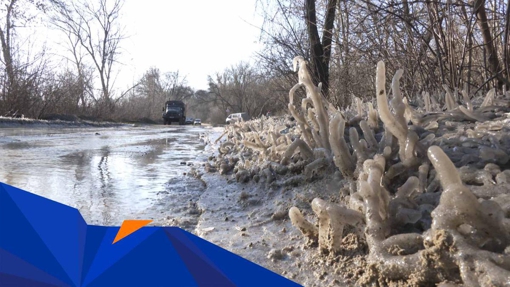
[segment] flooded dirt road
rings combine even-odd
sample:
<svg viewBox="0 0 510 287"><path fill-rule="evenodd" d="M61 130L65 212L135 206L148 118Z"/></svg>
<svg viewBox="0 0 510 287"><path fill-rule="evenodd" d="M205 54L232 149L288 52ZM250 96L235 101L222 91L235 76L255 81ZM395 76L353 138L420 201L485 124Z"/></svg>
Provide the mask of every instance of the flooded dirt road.
<svg viewBox="0 0 510 287"><path fill-rule="evenodd" d="M200 126L175 126L152 126L138 127L124 126L112 128L0 128L0 181L29 191L62 203L78 208L88 224L113 225L120 225L124 219L153 219L156 225L168 222L169 216L181 218L185 229L193 230L199 212L193 205L205 187L201 181L186 175L190 169L190 165L197 165L207 158L203 137L208 128Z"/></svg>

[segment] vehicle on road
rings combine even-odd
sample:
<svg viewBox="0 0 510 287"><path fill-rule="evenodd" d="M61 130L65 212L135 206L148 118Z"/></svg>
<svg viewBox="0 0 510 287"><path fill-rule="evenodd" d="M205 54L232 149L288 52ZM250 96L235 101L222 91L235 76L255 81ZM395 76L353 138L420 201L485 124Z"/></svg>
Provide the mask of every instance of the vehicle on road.
<svg viewBox="0 0 510 287"><path fill-rule="evenodd" d="M194 124L194 118L186 118L185 122L186 126L188 124Z"/></svg>
<svg viewBox="0 0 510 287"><path fill-rule="evenodd" d="M201 125L201 119L195 119L193 125Z"/></svg>
<svg viewBox="0 0 510 287"><path fill-rule="evenodd" d="M235 114L230 114L226 119L226 124L229 124L241 121L246 121L250 120L250 116L246 113L233 113Z"/></svg>
<svg viewBox="0 0 510 287"><path fill-rule="evenodd" d="M180 126L181 125L184 125L186 120L186 114L185 116L186 108L185 104L181 101L167 101L164 108L163 109L163 116L162 114L163 120L165 125L170 124L171 126L172 122L178 122Z"/></svg>

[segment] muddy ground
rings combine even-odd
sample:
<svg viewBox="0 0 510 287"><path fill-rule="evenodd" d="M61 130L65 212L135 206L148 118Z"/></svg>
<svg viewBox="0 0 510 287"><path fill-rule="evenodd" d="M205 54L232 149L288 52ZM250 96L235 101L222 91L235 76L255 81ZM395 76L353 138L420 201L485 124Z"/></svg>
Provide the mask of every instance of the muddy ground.
<svg viewBox="0 0 510 287"><path fill-rule="evenodd" d="M364 272L366 267L361 253L366 249L366 245L361 242L352 234L345 237L345 254L332 258L321 255L316 245L309 245L299 230L292 226L288 214L290 207L295 206L301 209L306 217L313 219L313 213L310 204L315 197L334 202L340 202L340 190L344 183L338 174L333 170L318 177L312 183L303 183L296 186L279 187L275 185L269 186L251 181L247 183L238 183L233 175L220 175L216 173L206 173L202 167L196 169L199 177L206 183L206 188L196 203L200 213L195 230L188 230L209 241L296 282L305 286L355 286L355 281L348 279L356 275L356 279ZM214 142L224 129L215 127L208 136L206 151L213 155L217 154L217 146ZM180 224L169 219L169 224Z"/></svg>

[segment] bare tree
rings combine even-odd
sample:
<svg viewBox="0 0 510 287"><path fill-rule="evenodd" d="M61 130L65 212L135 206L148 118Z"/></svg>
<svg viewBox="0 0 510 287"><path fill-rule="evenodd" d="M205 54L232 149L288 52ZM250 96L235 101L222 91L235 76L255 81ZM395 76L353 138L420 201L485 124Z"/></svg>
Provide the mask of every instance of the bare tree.
<svg viewBox="0 0 510 287"><path fill-rule="evenodd" d="M179 70L174 72L168 72L163 75L163 89L165 93L165 100L180 100L185 102L191 98L194 94L194 91L189 87L187 82L186 77L181 76Z"/></svg>
<svg viewBox="0 0 510 287"><path fill-rule="evenodd" d="M144 100L140 104L144 105L144 116L148 118L158 118L160 115L160 109L163 105L165 98L163 87L161 81L161 77L159 69L155 68L150 68L143 76L138 85L136 89L137 94Z"/></svg>
<svg viewBox="0 0 510 287"><path fill-rule="evenodd" d="M288 102L288 92L297 81L297 74L293 71L292 60L296 55L301 55L308 59L310 58L310 50L308 47L308 39L305 22L303 20L303 14L304 0L258 0L257 4L257 8L260 12L261 16L264 20L261 29L260 41L264 43L263 49L257 53L258 63L256 68L264 75L271 78L271 83L264 87L280 102Z"/></svg>
<svg viewBox="0 0 510 287"><path fill-rule="evenodd" d="M76 69L77 80L79 81L76 83L82 87L76 91L76 105L79 106L81 101L81 108L83 113L87 107L87 100L90 96L96 103L97 100L93 92L93 80L94 68L86 63L84 59L86 55L84 54L78 37L71 32L62 30L63 34L64 32L68 43L68 50L72 57L63 56L68 60L73 63ZM53 22L58 28L59 22Z"/></svg>
<svg viewBox="0 0 510 287"><path fill-rule="evenodd" d="M222 105L224 110L228 109L234 112L250 112L251 107L247 106L248 98L251 96L248 92L249 86L256 80L256 76L253 70L245 63L240 63L236 66L233 66L225 70L224 72L216 74L216 79L214 82L210 76L209 80L210 92L213 93L218 100Z"/></svg>
<svg viewBox="0 0 510 287"><path fill-rule="evenodd" d="M124 38L120 22L120 12L123 4L123 0L110 0L88 1L84 2L76 1L71 2L58 0L53 0L53 6L56 12L53 16L53 23L61 30L75 39L85 51L95 68L101 84L101 98L97 100L101 106L111 111L114 107L112 85L113 87L113 68L117 61L119 54L119 47L120 43ZM79 63L78 58L75 63Z"/></svg>
<svg viewBox="0 0 510 287"><path fill-rule="evenodd" d="M226 69L221 73L216 73L216 80L209 76L209 94L217 106L221 107L221 112L227 117L227 109L231 113L246 112L253 117L257 117L270 110L275 111L287 105L287 101L283 102L278 102L278 96L272 93L272 86L274 88L273 77L265 77L263 72L258 71L253 67L246 63L241 63Z"/></svg>
<svg viewBox="0 0 510 287"><path fill-rule="evenodd" d="M19 27L29 27L35 20L39 20L39 10L44 10L44 6L39 0L4 0L0 2L0 44L2 50L0 54L1 61L0 104L0 114L5 115L23 114L30 116L37 114L38 104L41 100L42 94L44 87L44 75L48 70L48 59L44 48L36 50L30 45L31 37L26 35L22 36L18 33Z"/></svg>
<svg viewBox="0 0 510 287"><path fill-rule="evenodd" d="M3 60L5 67L7 78L7 87L11 87L15 81L15 76L13 59L11 43L11 35L15 27L13 18L18 1L16 0L10 0L5 3L5 10L3 27L0 27L0 39L2 47L2 52Z"/></svg>

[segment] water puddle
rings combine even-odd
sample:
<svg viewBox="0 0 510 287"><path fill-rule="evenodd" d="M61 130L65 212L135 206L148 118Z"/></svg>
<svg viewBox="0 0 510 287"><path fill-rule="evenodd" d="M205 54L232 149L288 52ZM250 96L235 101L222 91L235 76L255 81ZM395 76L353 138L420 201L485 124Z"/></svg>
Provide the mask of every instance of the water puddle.
<svg viewBox="0 0 510 287"><path fill-rule="evenodd" d="M181 164L203 161L207 156L204 152L204 145L199 136L208 130L204 127L168 127L156 126L150 127L131 128L127 127L117 128L54 129L40 128L29 129L9 128L0 129L0 181L29 191L68 205L78 208L89 224L118 225L125 219L153 219L156 224L175 219L190 229L199 212L194 205L203 189L202 182L186 174L191 167Z"/></svg>

